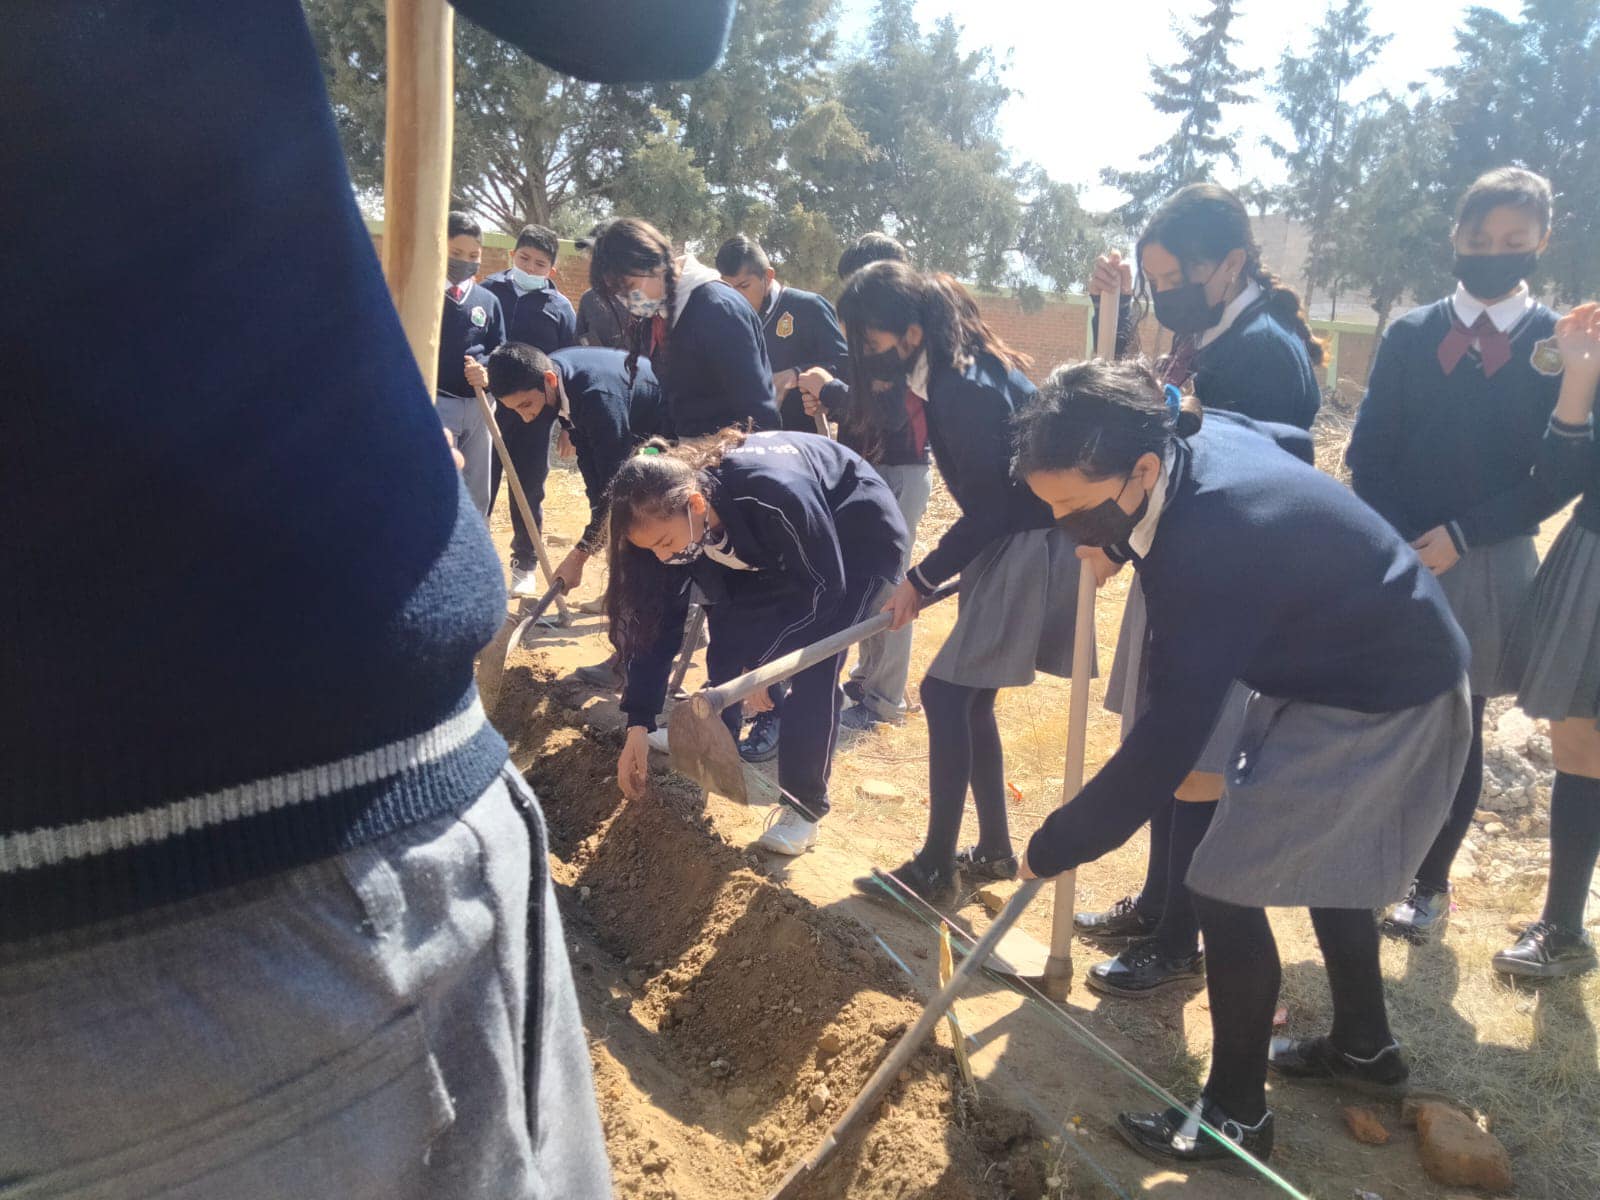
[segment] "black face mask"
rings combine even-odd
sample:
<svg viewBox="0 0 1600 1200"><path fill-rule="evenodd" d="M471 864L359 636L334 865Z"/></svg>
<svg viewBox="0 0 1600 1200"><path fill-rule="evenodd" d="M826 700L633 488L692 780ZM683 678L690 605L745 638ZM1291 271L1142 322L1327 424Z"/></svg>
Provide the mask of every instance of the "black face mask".
<svg viewBox="0 0 1600 1200"><path fill-rule="evenodd" d="M1537 251L1482 255L1455 254L1454 273L1471 295L1482 300L1492 300L1505 296L1517 288L1518 284L1534 271L1538 258Z"/></svg>
<svg viewBox="0 0 1600 1200"><path fill-rule="evenodd" d="M863 355L859 361L859 368L864 380L892 383L903 380L908 373L909 362L901 357L897 348L892 346L881 352Z"/></svg>
<svg viewBox="0 0 1600 1200"><path fill-rule="evenodd" d="M859 359L860 381L869 388L869 395L865 397L873 423L886 431L897 431L909 423L910 418L904 403L904 399L911 362L901 357L897 349L892 346L882 352L864 355ZM883 388L871 388L872 383L885 383Z"/></svg>
<svg viewBox="0 0 1600 1200"><path fill-rule="evenodd" d="M1204 290L1211 280L1209 276L1207 281L1186 283L1166 291L1155 291L1153 298L1154 315L1162 326L1178 335L1196 335L1210 328L1220 320L1225 306L1221 301L1211 305Z"/></svg>
<svg viewBox="0 0 1600 1200"><path fill-rule="evenodd" d="M1115 498L1106 500L1091 508L1071 512L1056 518L1055 525L1079 545L1101 548L1125 542L1146 514L1149 506L1149 494L1144 496L1133 513L1125 512L1117 501L1131 480L1131 474Z"/></svg>

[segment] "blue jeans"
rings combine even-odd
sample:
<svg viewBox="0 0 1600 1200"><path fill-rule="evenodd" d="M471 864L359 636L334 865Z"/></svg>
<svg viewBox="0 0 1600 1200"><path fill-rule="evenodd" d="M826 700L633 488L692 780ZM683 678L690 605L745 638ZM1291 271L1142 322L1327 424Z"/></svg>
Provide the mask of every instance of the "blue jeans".
<svg viewBox="0 0 1600 1200"><path fill-rule="evenodd" d="M569 967L547 872L542 820L525 821L519 798L538 814L524 782L510 770L456 815L416 826L345 855L44 947L0 949L0 1197L107 1197L159 1195L170 1200L278 1200L285 1197L440 1200L608 1197L609 1175Z"/></svg>

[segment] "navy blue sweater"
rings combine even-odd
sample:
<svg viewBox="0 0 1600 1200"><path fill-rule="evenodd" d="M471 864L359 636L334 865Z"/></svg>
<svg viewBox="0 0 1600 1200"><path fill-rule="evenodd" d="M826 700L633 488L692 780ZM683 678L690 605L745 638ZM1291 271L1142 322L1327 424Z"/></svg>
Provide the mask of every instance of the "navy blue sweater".
<svg viewBox="0 0 1600 1200"><path fill-rule="evenodd" d="M0 424L9 446L0 479L0 730L0 941L120 916L306 863L453 811L485 790L505 763L505 744L484 720L473 689L473 659L505 613L501 567L452 463L357 208L301 7L290 0L239 7L176 0L158 7L64 3L14 6L0 44L0 81L9 109L0 126L0 214L14 247L0 258ZM58 345L39 335L39 283L51 276L62 229L93 229L109 277L159 281L160 303L130 302L126 287L88 288L73 301L73 328L95 331L81 363L63 372ZM85 537L97 570L118 581L114 602L84 584Z"/></svg>
<svg viewBox="0 0 1600 1200"><path fill-rule="evenodd" d="M590 519L577 545L592 554L604 544L608 488L615 473L639 443L665 431L665 415L658 384L648 358L638 360L631 386L626 368L626 352L615 349L574 346L550 355L563 384L569 407L568 427L590 507Z"/></svg>
<svg viewBox="0 0 1600 1200"><path fill-rule="evenodd" d="M757 314L736 290L716 279L695 286L654 360L663 396L678 437L699 437L729 426L752 422L758 430L778 429L781 423L772 388L772 372Z"/></svg>
<svg viewBox="0 0 1600 1200"><path fill-rule="evenodd" d="M469 399L475 394L465 378L464 358L469 355L480 363L485 362L490 354L507 340L503 311L496 296L481 284L474 282L459 301L447 289L444 296L436 390L442 394Z"/></svg>
<svg viewBox="0 0 1600 1200"><path fill-rule="evenodd" d="M1151 551L1136 564L1148 609L1150 704L1114 756L1071 802L1055 812L1029 842L1028 862L1040 874L1053 874L1098 857L1121 844L1149 817L1155 798L1169 796L1194 765L1234 679L1272 697L1372 713L1396 712L1428 702L1461 682L1467 661L1466 642L1435 579L1390 526L1342 485L1283 451L1251 428L1218 420L1176 444L1176 456Z"/></svg>
<svg viewBox="0 0 1600 1200"><path fill-rule="evenodd" d="M795 288L781 287L776 303L768 305L760 316L770 365L774 374L791 369L802 371L819 365L837 377L844 373L848 359L848 349L834 309L824 296ZM816 420L805 412L802 395L798 388L791 388L781 399L779 406L784 429L816 433Z"/></svg>
<svg viewBox="0 0 1600 1200"><path fill-rule="evenodd" d="M629 660L622 706L630 724L651 727L665 700L668 672L683 635L687 586L692 578L714 603L725 603L737 612L737 621L720 621L721 635L739 639L729 657L753 667L837 631L856 615L842 604L849 590L859 591L871 579L898 581L909 537L893 493L865 460L835 440L785 431L754 434L710 470L716 487L711 502L728 537L730 551L753 570L733 570L704 556L688 567L666 567L649 552L630 547L643 577L674 598L652 651Z"/></svg>
<svg viewBox="0 0 1600 1200"><path fill-rule="evenodd" d="M576 313L570 301L552 285L539 289L519 294L509 269L485 278L483 284L499 301L504 315L506 341L530 344L549 354L565 347L577 344Z"/></svg>
<svg viewBox="0 0 1600 1200"><path fill-rule="evenodd" d="M958 572L990 542L1014 532L1052 526L1052 511L1012 474L1012 414L1034 397L1036 389L1020 372L1007 370L995 357L980 354L964 371L944 368L931 371L926 409L929 443L942 478L962 511L957 520L947 529L934 548L908 575L924 595Z"/></svg>
<svg viewBox="0 0 1600 1200"><path fill-rule="evenodd" d="M1193 363L1193 392L1205 408L1235 412L1258 421L1310 428L1320 407L1321 393L1304 340L1269 311L1268 298L1265 294L1239 314L1229 328L1196 354ZM1132 343L1131 298L1123 296L1119 305L1118 354L1122 354ZM1097 309L1091 328L1097 330Z"/></svg>
<svg viewBox="0 0 1600 1200"><path fill-rule="evenodd" d="M1559 392L1560 377L1540 374L1531 363L1535 343L1552 335L1557 314L1538 304L1510 331L1512 359L1491 378L1485 378L1478 354L1470 352L1447 377L1437 359L1438 346L1451 328L1453 308L1447 298L1408 313L1389 326L1380 345L1346 456L1355 490L1409 541L1438 526L1446 526L1460 549L1491 544L1531 532L1564 501L1531 471Z"/></svg>
<svg viewBox="0 0 1600 1200"><path fill-rule="evenodd" d="M1545 488L1562 503L1581 493L1581 498L1573 513L1573 522L1592 532L1600 533L1600 443L1595 440L1592 417L1590 423L1583 428L1559 427L1553 422L1544 440L1534 470Z"/></svg>

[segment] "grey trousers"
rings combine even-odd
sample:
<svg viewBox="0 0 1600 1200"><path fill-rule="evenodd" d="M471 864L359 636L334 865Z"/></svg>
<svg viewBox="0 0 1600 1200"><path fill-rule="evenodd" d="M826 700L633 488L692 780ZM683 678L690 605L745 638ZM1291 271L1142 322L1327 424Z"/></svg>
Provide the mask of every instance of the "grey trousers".
<svg viewBox="0 0 1600 1200"><path fill-rule="evenodd" d="M881 633L860 643L856 662L849 679L863 689L863 703L879 719L898 721L906 712L905 693L909 674L914 622L897 631ZM894 494L910 535L902 571L908 567L914 548L916 530L929 502L931 490L931 469L928 464L901 466L880 465L875 468Z"/></svg>
<svg viewBox="0 0 1600 1200"><path fill-rule="evenodd" d="M608 1197L609 1176L581 1026L538 824L536 846L511 791L532 798L511 769L457 815L417 826L349 854L75 938L72 944L0 956L0 1197L132 1198L158 1195L167 1200L283 1200L290 1197L339 1197L343 1200L489 1200ZM527 977L530 936L537 951L538 978ZM525 1029L538 1040L525 1060Z"/></svg>
<svg viewBox="0 0 1600 1200"><path fill-rule="evenodd" d="M443 427L453 435L457 448L465 460L461 473L474 506L486 519L491 505L491 471L494 455L493 443L475 397L463 399L439 392L436 398L436 408Z"/></svg>

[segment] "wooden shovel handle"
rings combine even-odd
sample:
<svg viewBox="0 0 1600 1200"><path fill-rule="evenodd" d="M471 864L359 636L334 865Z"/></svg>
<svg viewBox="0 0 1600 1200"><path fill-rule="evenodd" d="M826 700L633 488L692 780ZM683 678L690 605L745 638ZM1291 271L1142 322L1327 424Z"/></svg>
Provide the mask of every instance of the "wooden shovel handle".
<svg viewBox="0 0 1600 1200"><path fill-rule="evenodd" d="M814 420L818 434L833 439L833 434L826 415L821 407L813 414Z"/></svg>
<svg viewBox="0 0 1600 1200"><path fill-rule="evenodd" d="M483 389L474 387L474 391L482 418L486 425L514 500L523 518L524 526L535 549L536 558L549 585L554 586L555 576L538 524L496 420L493 409ZM563 624L570 624L571 616L562 593L557 591L554 598Z"/></svg>
<svg viewBox="0 0 1600 1200"><path fill-rule="evenodd" d="M695 715L703 720L713 718L729 705L835 655L854 644L889 628L891 614L881 612L819 641L781 656L751 671L718 685L700 690L690 700ZM931 593L921 604L923 609L953 594L958 589L958 582L952 582Z"/></svg>

